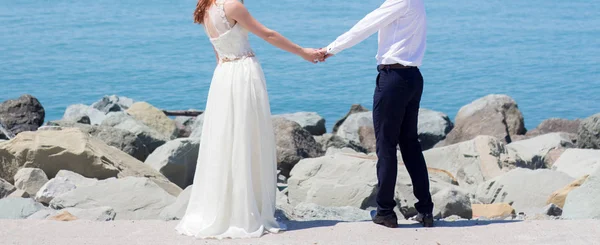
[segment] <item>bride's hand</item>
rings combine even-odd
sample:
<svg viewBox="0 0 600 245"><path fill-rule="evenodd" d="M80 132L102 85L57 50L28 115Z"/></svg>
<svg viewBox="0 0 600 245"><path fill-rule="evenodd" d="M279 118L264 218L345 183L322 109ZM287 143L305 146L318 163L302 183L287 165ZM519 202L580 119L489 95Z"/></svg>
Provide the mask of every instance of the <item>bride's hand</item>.
<svg viewBox="0 0 600 245"><path fill-rule="evenodd" d="M302 58L312 63L318 63L318 61L322 59L324 55L322 51L317 49L309 48L302 48L302 51L300 55Z"/></svg>

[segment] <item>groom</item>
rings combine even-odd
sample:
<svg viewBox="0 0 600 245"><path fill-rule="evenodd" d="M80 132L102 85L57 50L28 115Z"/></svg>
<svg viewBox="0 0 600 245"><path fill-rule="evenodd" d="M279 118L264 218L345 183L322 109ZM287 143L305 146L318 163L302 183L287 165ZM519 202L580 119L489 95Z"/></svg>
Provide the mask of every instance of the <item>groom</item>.
<svg viewBox="0 0 600 245"><path fill-rule="evenodd" d="M347 32L340 36L325 49L323 60L357 44L373 34L379 30L377 61L378 76L376 82L373 105L373 116L378 159L377 166L378 185L377 202L377 212L373 216L373 222L391 228L397 227L397 217L393 209L397 205L394 199L398 165L397 156L397 146L400 146L402 157L413 183L414 193L418 201L415 205L418 212L416 219L426 227L433 227L433 205L429 188L429 179L426 165L418 139L417 128L418 114L423 87L423 78L418 68L422 62L426 46L426 16L423 0L386 0L379 8L370 13Z"/></svg>

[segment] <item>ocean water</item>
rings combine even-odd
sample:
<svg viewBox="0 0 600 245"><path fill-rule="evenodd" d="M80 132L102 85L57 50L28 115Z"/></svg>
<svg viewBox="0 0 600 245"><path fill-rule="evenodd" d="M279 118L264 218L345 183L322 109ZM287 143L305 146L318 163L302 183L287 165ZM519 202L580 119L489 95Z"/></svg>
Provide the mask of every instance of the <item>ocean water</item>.
<svg viewBox="0 0 600 245"><path fill-rule="evenodd" d="M195 0L104 0L86 1L64 0L0 0L0 102L28 92L40 99L47 112L47 120L59 119L68 105L81 103L90 104L105 95L117 94L148 102L162 109L203 109L215 63L213 51L201 27L192 23L191 14L195 6ZM426 81L422 107L444 112L453 118L460 107L480 97L494 93L508 94L516 100L524 115L527 127L531 129L543 120L551 117L584 118L600 111L600 5L588 0L559 1L555 0L445 0L433 1L425 0L428 17L428 47L422 70ZM334 122L346 113L351 104L359 103L371 108L376 71L374 58L377 42L375 36L321 64L313 65L293 55L280 50L253 36L252 45L262 63L267 78L273 114L301 111L315 111L325 116L329 130ZM381 4L383 0L344 1L290 0L246 0L247 7L259 21L303 46L324 47L366 14Z"/></svg>

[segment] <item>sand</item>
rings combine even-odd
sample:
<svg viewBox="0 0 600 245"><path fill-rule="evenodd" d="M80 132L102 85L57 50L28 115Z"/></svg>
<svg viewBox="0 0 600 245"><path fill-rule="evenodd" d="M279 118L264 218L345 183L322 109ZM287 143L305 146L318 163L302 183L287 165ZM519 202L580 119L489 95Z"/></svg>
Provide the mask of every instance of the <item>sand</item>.
<svg viewBox="0 0 600 245"><path fill-rule="evenodd" d="M200 240L176 234L174 228L177 222L151 221L125 221L103 222L79 221L64 222L43 220L0 220L0 244L5 245L27 244L44 245L80 245L118 245L123 244L132 245L175 244L179 245L198 244L270 244L336 245L359 244L427 244L437 245L456 244L480 244L484 245L509 244L600 244L600 220L560 221L472 221L438 222L436 228L421 228L416 224L404 221L398 229L390 229L367 222L344 223L324 221L288 223L288 231L278 234L268 234L259 239L217 240Z"/></svg>

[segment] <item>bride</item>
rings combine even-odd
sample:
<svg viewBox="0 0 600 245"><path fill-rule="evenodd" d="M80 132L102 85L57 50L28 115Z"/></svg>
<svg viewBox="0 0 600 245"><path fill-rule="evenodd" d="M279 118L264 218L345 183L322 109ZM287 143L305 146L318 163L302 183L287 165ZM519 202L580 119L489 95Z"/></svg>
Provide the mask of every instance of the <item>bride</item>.
<svg viewBox="0 0 600 245"><path fill-rule="evenodd" d="M218 64L214 72L207 100L199 154L191 196L186 212L176 229L180 234L202 238L243 238L260 237L266 232L277 233L280 228L274 217L276 192L276 149L269 104L264 75L260 65L248 43L248 31L260 37L276 47L300 56L307 61L315 63L324 56L323 51L300 47L276 32L267 28L253 18L243 4L237 0L199 0L194 15L195 23L203 24L215 51Z"/></svg>

